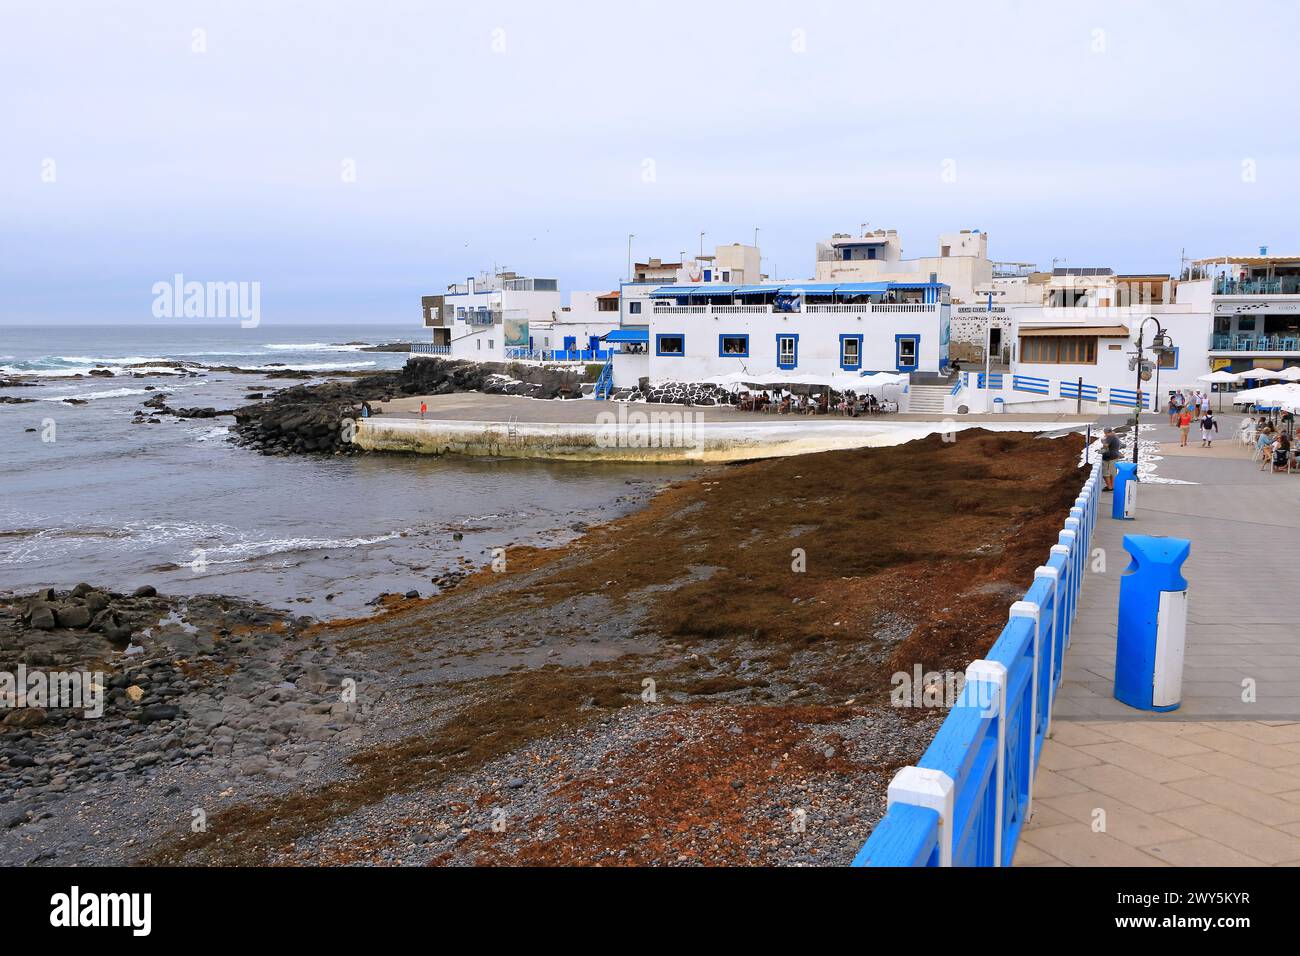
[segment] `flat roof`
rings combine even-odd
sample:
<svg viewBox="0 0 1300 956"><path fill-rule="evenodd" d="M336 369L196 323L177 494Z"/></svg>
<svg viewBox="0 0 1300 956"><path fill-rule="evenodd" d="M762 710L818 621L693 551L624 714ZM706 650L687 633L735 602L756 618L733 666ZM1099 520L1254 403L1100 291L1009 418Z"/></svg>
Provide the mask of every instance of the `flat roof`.
<svg viewBox="0 0 1300 956"><path fill-rule="evenodd" d="M1300 263L1300 255L1257 255L1221 256L1210 257L1192 260L1190 264L1195 265L1209 265L1223 263L1233 264L1262 265L1289 263Z"/></svg>

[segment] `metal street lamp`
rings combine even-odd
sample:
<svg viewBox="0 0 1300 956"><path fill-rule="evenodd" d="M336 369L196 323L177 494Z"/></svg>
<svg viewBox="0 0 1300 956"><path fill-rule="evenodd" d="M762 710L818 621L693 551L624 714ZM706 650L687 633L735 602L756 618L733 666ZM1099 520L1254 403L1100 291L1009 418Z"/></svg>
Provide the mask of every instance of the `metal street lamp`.
<svg viewBox="0 0 1300 956"><path fill-rule="evenodd" d="M1136 466L1139 458L1140 417L1143 406L1142 397L1144 373L1149 377L1151 372L1146 368L1143 339L1146 323L1156 322L1156 331L1152 338L1150 347L1155 355L1155 394L1158 402L1159 394L1159 369L1161 357L1172 349L1172 342L1167 332L1155 316L1147 316L1140 325L1136 345L1136 355L1135 364L1137 375L1135 394L1133 461Z"/></svg>

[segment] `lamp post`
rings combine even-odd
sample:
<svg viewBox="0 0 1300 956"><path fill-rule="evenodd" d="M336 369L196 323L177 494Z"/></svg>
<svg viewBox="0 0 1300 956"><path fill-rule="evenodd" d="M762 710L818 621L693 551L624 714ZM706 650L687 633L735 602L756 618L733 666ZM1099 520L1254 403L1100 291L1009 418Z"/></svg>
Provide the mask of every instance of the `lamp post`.
<svg viewBox="0 0 1300 956"><path fill-rule="evenodd" d="M1145 326L1148 322L1156 322L1156 329L1150 346L1156 357L1156 394L1158 400L1159 366L1161 357L1172 347L1168 334L1155 316L1147 316L1140 325L1136 347L1135 365L1137 377L1135 395L1133 463L1137 465L1139 458L1139 446L1140 418L1143 405L1142 400L1142 390L1144 367L1144 345L1143 341Z"/></svg>
<svg viewBox="0 0 1300 956"><path fill-rule="evenodd" d="M629 283L633 281L632 258L632 243L635 236L634 234L628 234L628 241L627 274L627 280Z"/></svg>

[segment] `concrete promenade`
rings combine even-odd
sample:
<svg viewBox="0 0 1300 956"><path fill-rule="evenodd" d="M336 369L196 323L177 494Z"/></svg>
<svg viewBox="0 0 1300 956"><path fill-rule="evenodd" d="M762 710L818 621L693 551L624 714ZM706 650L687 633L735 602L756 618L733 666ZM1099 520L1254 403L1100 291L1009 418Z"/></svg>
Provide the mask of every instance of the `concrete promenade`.
<svg viewBox="0 0 1300 956"><path fill-rule="evenodd" d="M1087 424L1089 418L1058 414L962 416L892 414L850 417L836 415L760 414L728 407L609 402L586 399L551 401L456 392L451 395L403 398L378 405L380 414L360 422L355 442L367 450L584 461L622 461L705 464L902 443L942 430L975 427L1057 433ZM422 419L418 410L422 400L429 407Z"/></svg>
<svg viewBox="0 0 1300 956"><path fill-rule="evenodd" d="M1033 814L1019 845L1015 865L1159 866L1164 865L1300 865L1300 606L1293 589L1300 548L1300 475L1262 473L1236 439L1239 416L1223 415L1220 439L1212 450L1200 449L1195 428L1188 449L1166 441L1158 449L1157 478L1192 484L1145 482L1139 487L1137 520L1117 521L1102 513L1092 547L1105 550L1105 572L1088 574L1054 712L1054 734L1045 746L1035 782ZM1125 533L1166 535L1190 539L1193 548L1183 571L1190 585L1182 707L1166 715L1133 710L1112 697L1119 583L1129 559L1120 542ZM1176 434L1165 419L1151 418L1160 440Z"/></svg>

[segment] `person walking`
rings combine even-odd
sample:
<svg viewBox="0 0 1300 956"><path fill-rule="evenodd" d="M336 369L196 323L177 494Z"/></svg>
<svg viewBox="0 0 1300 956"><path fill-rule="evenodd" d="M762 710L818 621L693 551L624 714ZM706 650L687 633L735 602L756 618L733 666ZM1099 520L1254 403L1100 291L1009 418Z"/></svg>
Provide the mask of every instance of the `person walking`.
<svg viewBox="0 0 1300 956"><path fill-rule="evenodd" d="M1121 448L1120 441L1113 428L1105 427L1103 436L1101 460L1102 464L1103 492L1113 492L1114 482L1117 469L1117 462L1121 455Z"/></svg>
<svg viewBox="0 0 1300 956"><path fill-rule="evenodd" d="M420 405L419 412L421 421L423 421L427 410L427 405L423 400Z"/></svg>
<svg viewBox="0 0 1300 956"><path fill-rule="evenodd" d="M1190 426L1192 421L1192 413L1190 407L1184 407L1181 412L1178 421L1180 436L1180 447L1187 447Z"/></svg>
<svg viewBox="0 0 1300 956"><path fill-rule="evenodd" d="M1169 423L1171 427L1177 427L1177 419L1179 412L1179 396L1177 392L1171 392L1168 405Z"/></svg>
<svg viewBox="0 0 1300 956"><path fill-rule="evenodd" d="M1211 448L1213 439L1218 430L1218 424L1211 412L1207 410L1200 422L1202 434L1202 447Z"/></svg>

